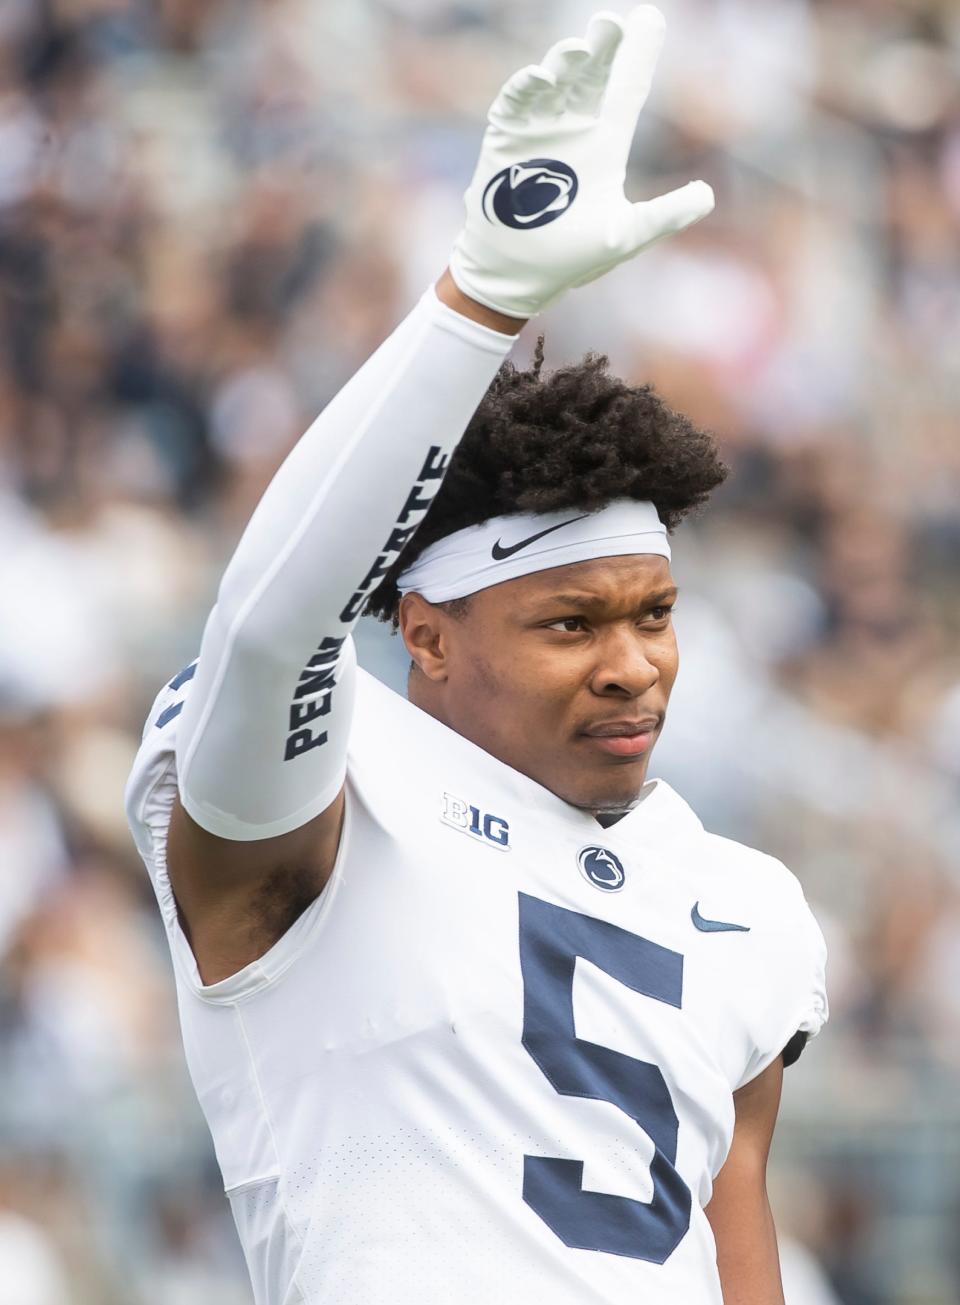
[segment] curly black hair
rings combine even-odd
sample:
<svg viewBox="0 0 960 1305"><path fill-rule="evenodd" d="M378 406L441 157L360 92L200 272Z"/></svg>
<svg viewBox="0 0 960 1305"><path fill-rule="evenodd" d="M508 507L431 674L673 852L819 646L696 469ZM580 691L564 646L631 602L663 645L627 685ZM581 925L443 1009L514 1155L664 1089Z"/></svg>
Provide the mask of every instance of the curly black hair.
<svg viewBox="0 0 960 1305"><path fill-rule="evenodd" d="M692 510L698 508L727 475L713 437L670 408L649 385L631 386L609 374L606 356L589 353L580 361L542 376L543 340L539 339L532 367L524 372L505 362L474 414L451 460L447 474L420 527L367 601L365 611L397 627L400 595L395 580L430 544L461 529L504 514L569 510L594 511L621 497L652 501L669 532Z"/></svg>

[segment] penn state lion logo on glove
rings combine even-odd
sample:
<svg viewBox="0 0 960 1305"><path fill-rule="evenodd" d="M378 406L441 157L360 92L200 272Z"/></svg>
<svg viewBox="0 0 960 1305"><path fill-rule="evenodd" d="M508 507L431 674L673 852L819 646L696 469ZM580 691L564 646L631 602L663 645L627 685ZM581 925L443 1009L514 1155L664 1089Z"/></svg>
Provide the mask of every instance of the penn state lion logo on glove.
<svg viewBox="0 0 960 1305"><path fill-rule="evenodd" d="M508 226L520 229L542 226L561 216L574 202L579 186L576 173L564 163L551 159L532 159L503 169L490 180L483 194L483 211L489 221L498 221Z"/></svg>

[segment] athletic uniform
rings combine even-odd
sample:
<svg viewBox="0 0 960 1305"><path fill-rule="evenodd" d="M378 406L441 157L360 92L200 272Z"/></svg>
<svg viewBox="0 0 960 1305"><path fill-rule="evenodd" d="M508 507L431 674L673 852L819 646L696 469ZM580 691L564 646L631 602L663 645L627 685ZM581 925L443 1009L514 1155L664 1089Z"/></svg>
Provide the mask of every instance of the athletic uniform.
<svg viewBox="0 0 960 1305"><path fill-rule="evenodd" d="M703 1210L733 1138L735 1090L763 1071L797 1033L814 1036L826 1018L823 940L794 877L772 858L707 833L685 803L661 781L649 782L637 807L608 829L357 670L350 631L365 600L423 516L456 442L512 341L443 309L431 292L303 438L265 495L227 571L196 662L164 688L151 711L128 790L128 817L157 893L172 950L188 1066L210 1127L259 1305L490 1305L494 1301L531 1305L721 1305L714 1241ZM210 832L241 841L279 834L309 821L346 784L341 849L328 887L266 955L229 979L205 988L180 926L166 870L166 834L174 796Z"/></svg>

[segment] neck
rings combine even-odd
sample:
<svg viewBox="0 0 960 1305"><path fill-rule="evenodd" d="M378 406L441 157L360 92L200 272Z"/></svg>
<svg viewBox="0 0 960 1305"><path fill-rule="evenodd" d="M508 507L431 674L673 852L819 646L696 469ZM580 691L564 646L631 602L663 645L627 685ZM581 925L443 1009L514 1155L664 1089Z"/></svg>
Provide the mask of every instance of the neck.
<svg viewBox="0 0 960 1305"><path fill-rule="evenodd" d="M443 709L439 696L432 691L434 687L426 676L417 672L416 664L412 664L408 675L407 690L407 697L409 702L449 728L454 728Z"/></svg>

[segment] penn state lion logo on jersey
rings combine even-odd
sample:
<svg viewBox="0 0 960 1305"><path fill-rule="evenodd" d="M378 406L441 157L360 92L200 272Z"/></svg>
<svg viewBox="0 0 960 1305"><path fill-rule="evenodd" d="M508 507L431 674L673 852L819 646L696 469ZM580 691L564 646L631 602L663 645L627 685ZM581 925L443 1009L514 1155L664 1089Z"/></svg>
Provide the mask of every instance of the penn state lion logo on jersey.
<svg viewBox="0 0 960 1305"><path fill-rule="evenodd" d="M589 845L579 850L577 858L578 865L585 878L596 887L607 892L619 891L625 885L625 871L622 863L618 857L608 849L599 845Z"/></svg>

